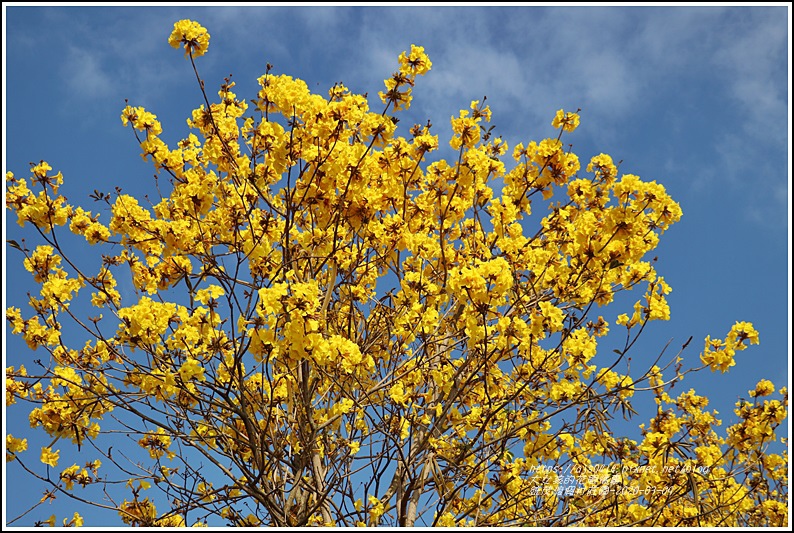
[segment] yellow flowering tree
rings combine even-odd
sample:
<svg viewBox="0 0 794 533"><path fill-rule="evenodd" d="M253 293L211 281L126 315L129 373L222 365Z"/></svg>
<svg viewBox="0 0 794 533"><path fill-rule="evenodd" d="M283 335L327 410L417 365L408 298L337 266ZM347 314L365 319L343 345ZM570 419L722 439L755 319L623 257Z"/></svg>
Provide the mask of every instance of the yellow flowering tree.
<svg viewBox="0 0 794 533"><path fill-rule="evenodd" d="M201 104L187 121L192 133L170 147L153 112L127 105L120 116L159 175L160 199L146 206L128 194L94 194L110 218L73 205L58 191L64 177L45 162L32 165L29 180L7 173L6 206L35 234L38 244L12 242L41 291L30 296L28 309L7 308L7 321L39 359L6 368L6 404L29 410L30 430L10 426L5 455L46 487L48 498L65 498L114 510L125 525L228 525L723 526L787 525L787 455L770 447L787 413L787 393L764 380L736 408L738 422L723 429L704 396L672 386L703 369L726 372L738 351L760 341L752 324L737 321L722 340L707 338L697 368L685 368L679 353L629 372L627 355L650 320L669 320L668 285L647 257L682 212L660 184L619 172L610 155L598 154L584 166L562 140L579 125L579 114L560 110L552 121L558 136L511 148L486 126L492 115L483 99L451 119L454 160L432 159L440 144L429 123L398 137L396 113L411 106L414 82L431 69L431 61L419 45L401 54L373 112L366 98L337 83L324 95L311 93L303 81L266 70L254 99L239 99L229 79L211 99L194 61L209 50L209 33L195 21L177 21L168 43L185 51L199 83ZM615 434L613 416L631 419L637 401L655 402L656 414L632 435ZM96 255L70 253L59 237L67 230L103 251ZM612 324L601 314L624 291L639 292L633 309L618 309ZM28 450L26 431L44 431L53 442L37 456ZM88 458L85 466L59 464L69 448ZM611 327L621 345L596 357ZM106 496L91 501L80 492L100 483ZM135 295L123 298L117 280L131 278ZM83 524L77 513L63 525Z"/></svg>

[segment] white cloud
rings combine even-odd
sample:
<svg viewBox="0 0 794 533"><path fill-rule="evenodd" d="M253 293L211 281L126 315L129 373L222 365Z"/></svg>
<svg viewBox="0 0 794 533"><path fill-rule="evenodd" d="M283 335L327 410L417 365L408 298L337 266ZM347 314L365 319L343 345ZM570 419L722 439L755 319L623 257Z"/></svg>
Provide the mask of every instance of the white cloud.
<svg viewBox="0 0 794 533"><path fill-rule="evenodd" d="M787 114L785 83L774 83L785 80L787 65L787 43L788 37L785 25L780 23L780 16L785 15L785 11L769 9L748 12L742 22L727 24L719 48L714 50L715 63L724 69L730 93L742 107L748 118L746 128L749 133L757 137L767 137L771 131L772 140L783 145L789 145L785 133L786 124L784 118Z"/></svg>
<svg viewBox="0 0 794 533"><path fill-rule="evenodd" d="M466 107L471 99L481 99L485 96L498 94L500 98L520 99L527 91L527 79L518 58L510 51L487 46L478 46L464 44L455 47L454 55L448 52L435 60L437 65L427 79L426 84L432 88L434 97L438 99L448 99L452 97L461 97L460 104Z"/></svg>
<svg viewBox="0 0 794 533"><path fill-rule="evenodd" d="M110 74L103 68L101 56L86 49L70 46L64 63L61 70L62 77L73 96L82 99L102 98L110 94L114 88L114 83Z"/></svg>

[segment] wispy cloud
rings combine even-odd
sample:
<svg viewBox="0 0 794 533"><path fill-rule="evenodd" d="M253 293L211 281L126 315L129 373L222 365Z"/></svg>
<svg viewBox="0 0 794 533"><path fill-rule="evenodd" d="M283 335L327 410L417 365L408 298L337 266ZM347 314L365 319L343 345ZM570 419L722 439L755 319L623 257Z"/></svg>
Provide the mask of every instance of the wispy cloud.
<svg viewBox="0 0 794 533"><path fill-rule="evenodd" d="M61 76L73 97L92 99L106 97L115 88L113 78L108 70L104 68L101 56L86 49L70 46L61 69Z"/></svg>
<svg viewBox="0 0 794 533"><path fill-rule="evenodd" d="M728 20L718 48L714 50L714 62L724 69L731 96L736 99L747 117L746 132L757 137L767 137L771 131L784 132L787 105L785 87L787 64L787 33L785 25L780 23L780 17L786 14L782 9L748 10L741 19ZM772 135L773 142L789 145L785 135Z"/></svg>

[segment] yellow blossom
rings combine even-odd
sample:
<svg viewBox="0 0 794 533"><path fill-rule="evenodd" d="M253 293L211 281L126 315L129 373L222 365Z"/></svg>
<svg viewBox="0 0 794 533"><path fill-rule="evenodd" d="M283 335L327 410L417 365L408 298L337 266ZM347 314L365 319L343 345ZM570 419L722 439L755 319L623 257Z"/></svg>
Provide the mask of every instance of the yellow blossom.
<svg viewBox="0 0 794 533"><path fill-rule="evenodd" d="M764 379L760 380L754 390L749 391L749 395L752 397L757 397L766 396L774 393L775 389L774 385L771 381Z"/></svg>
<svg viewBox="0 0 794 533"><path fill-rule="evenodd" d="M26 451L28 446L27 439L19 439L14 437L10 434L7 434L6 439L6 462L11 461L15 458L15 454L24 451Z"/></svg>
<svg viewBox="0 0 794 533"><path fill-rule="evenodd" d="M559 109L551 125L555 128L562 127L565 132L573 132L578 127L580 120L578 113L567 113L561 109Z"/></svg>
<svg viewBox="0 0 794 533"><path fill-rule="evenodd" d="M53 452L50 447L41 447L41 455L40 459L42 463L49 465L53 467L57 466L59 455L60 450Z"/></svg>
<svg viewBox="0 0 794 533"><path fill-rule="evenodd" d="M170 45L175 48L179 48L183 44L184 46L186 58L189 55L194 58L199 57L207 52L210 37L206 29L196 22L189 20L180 20L174 24L174 29L168 40Z"/></svg>

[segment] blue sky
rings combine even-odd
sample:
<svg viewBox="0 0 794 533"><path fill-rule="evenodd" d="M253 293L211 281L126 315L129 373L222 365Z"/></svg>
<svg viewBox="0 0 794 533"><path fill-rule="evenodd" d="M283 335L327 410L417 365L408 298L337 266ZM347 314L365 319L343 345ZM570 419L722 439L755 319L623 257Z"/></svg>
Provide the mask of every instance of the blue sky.
<svg viewBox="0 0 794 533"><path fill-rule="evenodd" d="M189 62L166 42L175 21L186 17L200 22L211 34L209 54L196 60L210 96L230 73L240 97L251 98L268 62L276 71L304 79L312 90L323 93L339 80L358 93L369 92L372 108L380 107L376 94L396 67L397 54L415 44L424 46L434 65L430 73L417 81L412 109L401 121L403 136L411 124L431 120L444 145L449 139L449 117L485 95L493 113L492 126L510 145L555 135L550 123L557 109L581 110L582 126L566 139L584 162L603 151L622 161L621 171L662 183L683 208L683 218L660 240L657 269L672 286L670 322L652 323L633 357L641 364L652 359L670 338L674 348L693 335L694 339L684 358L694 366L706 335L722 338L737 319L754 322L762 344L738 354L736 366L726 375L700 374L682 385L709 396L728 424L734 402L765 376L781 387L790 381L791 258L790 55L791 8L782 4L766 7L243 7L4 7L4 169L27 177L30 161L46 160L66 177L62 192L73 202L96 210L88 194L96 188L110 193L116 185L136 196L155 193L152 165L141 160L132 132L119 121L125 99L158 115L169 141L187 136L186 117L202 102ZM7 520L38 501L42 488L25 480L12 462L4 477ZM33 288L16 251L5 248L3 306L24 307L25 293ZM6 329L3 354L7 365L18 365L37 357ZM61 500L45 505L13 525L23 525L57 512L59 521L76 508ZM3 240L33 236L6 213ZM15 424L27 424L24 413L11 407L4 422L13 434ZM610 322L626 308L601 311Z"/></svg>

